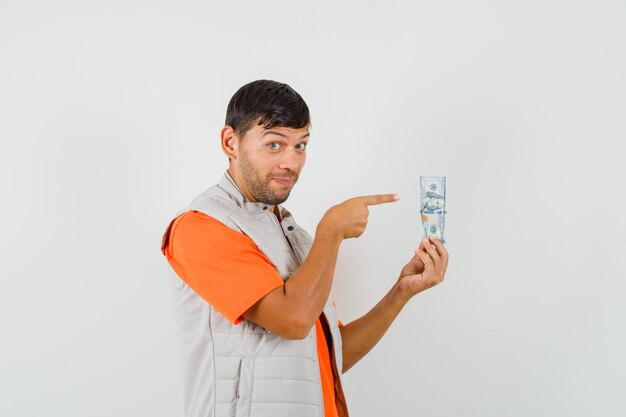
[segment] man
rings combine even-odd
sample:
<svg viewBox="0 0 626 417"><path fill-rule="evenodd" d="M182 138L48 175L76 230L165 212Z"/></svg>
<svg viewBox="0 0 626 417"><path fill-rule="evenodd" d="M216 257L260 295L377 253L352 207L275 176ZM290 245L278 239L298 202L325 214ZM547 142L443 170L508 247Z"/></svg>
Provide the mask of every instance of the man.
<svg viewBox="0 0 626 417"><path fill-rule="evenodd" d="M393 194L356 197L330 208L318 224L314 239L298 226L292 216L281 204L286 201L304 166L310 126L309 110L303 99L289 85L267 80L258 80L241 87L229 101L225 125L221 131L221 148L229 160L229 166L220 183L200 194L170 223L163 238L162 250L176 274L172 279L183 360L185 415L191 417L250 416L331 417L348 415L342 387L342 375L372 349L410 298L416 294L441 282L447 268L448 254L442 243L434 238L422 242L412 258L402 269L398 280L386 296L366 315L346 325L340 324L329 298L338 250L343 239L360 237L367 224L368 206L397 201L398 196Z"/></svg>

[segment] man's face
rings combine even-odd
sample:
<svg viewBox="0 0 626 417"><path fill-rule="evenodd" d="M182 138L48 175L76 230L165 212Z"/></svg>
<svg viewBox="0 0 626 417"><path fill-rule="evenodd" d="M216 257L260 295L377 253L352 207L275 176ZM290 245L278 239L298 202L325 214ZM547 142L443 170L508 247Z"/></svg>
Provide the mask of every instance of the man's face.
<svg viewBox="0 0 626 417"><path fill-rule="evenodd" d="M306 159L306 148L309 138L309 131L307 127L297 129L282 127L267 129L261 126L255 125L239 140L238 155L237 159L233 160L231 166L238 175L244 192L251 195L256 201L274 205L282 203L287 200L291 190L297 181Z"/></svg>

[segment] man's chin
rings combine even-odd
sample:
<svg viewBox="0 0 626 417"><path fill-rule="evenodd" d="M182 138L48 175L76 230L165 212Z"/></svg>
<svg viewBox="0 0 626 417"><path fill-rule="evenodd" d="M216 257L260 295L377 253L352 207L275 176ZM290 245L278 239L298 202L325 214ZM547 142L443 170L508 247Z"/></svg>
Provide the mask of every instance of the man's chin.
<svg viewBox="0 0 626 417"><path fill-rule="evenodd" d="M263 201L267 204L275 205L280 204L281 204L287 200L289 196L291 189L284 191L280 191L272 193L273 194L266 199L269 201Z"/></svg>
<svg viewBox="0 0 626 417"><path fill-rule="evenodd" d="M270 187L271 191L272 194L277 198L282 198L286 199L289 195L293 188L294 184L288 185L283 185L274 183L272 187Z"/></svg>

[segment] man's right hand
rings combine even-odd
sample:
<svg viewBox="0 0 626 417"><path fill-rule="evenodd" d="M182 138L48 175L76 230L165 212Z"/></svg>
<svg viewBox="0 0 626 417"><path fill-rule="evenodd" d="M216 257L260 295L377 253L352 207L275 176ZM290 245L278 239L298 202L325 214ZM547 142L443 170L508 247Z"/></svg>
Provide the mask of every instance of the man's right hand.
<svg viewBox="0 0 626 417"><path fill-rule="evenodd" d="M355 197L333 207L327 211L318 225L314 242L306 259L295 273L281 286L268 293L243 314L245 318L286 339L302 339L307 337L327 302L332 284L335 265L340 244L343 239L360 236L365 229L369 212L368 206L397 201L398 197L394 194Z"/></svg>
<svg viewBox="0 0 626 417"><path fill-rule="evenodd" d="M369 211L368 206L394 202L400 198L397 194L385 194L377 195L363 196L352 198L332 207L325 213L318 226L318 232L335 236L341 239L356 238L360 236L364 231L367 225Z"/></svg>

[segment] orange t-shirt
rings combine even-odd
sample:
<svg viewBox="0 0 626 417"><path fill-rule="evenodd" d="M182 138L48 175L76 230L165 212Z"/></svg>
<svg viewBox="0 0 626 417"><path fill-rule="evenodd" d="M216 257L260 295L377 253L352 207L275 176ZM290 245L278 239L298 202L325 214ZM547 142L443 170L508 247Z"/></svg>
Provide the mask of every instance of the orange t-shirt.
<svg viewBox="0 0 626 417"><path fill-rule="evenodd" d="M187 285L231 322L236 324L243 320L243 313L272 290L284 284L283 280L269 260L258 248L250 237L229 228L220 222L200 212L188 211L175 219L163 238L162 250L168 261L177 274ZM316 323L317 348L324 405L324 417L338 417L335 401L334 382L330 353L320 318Z"/></svg>

